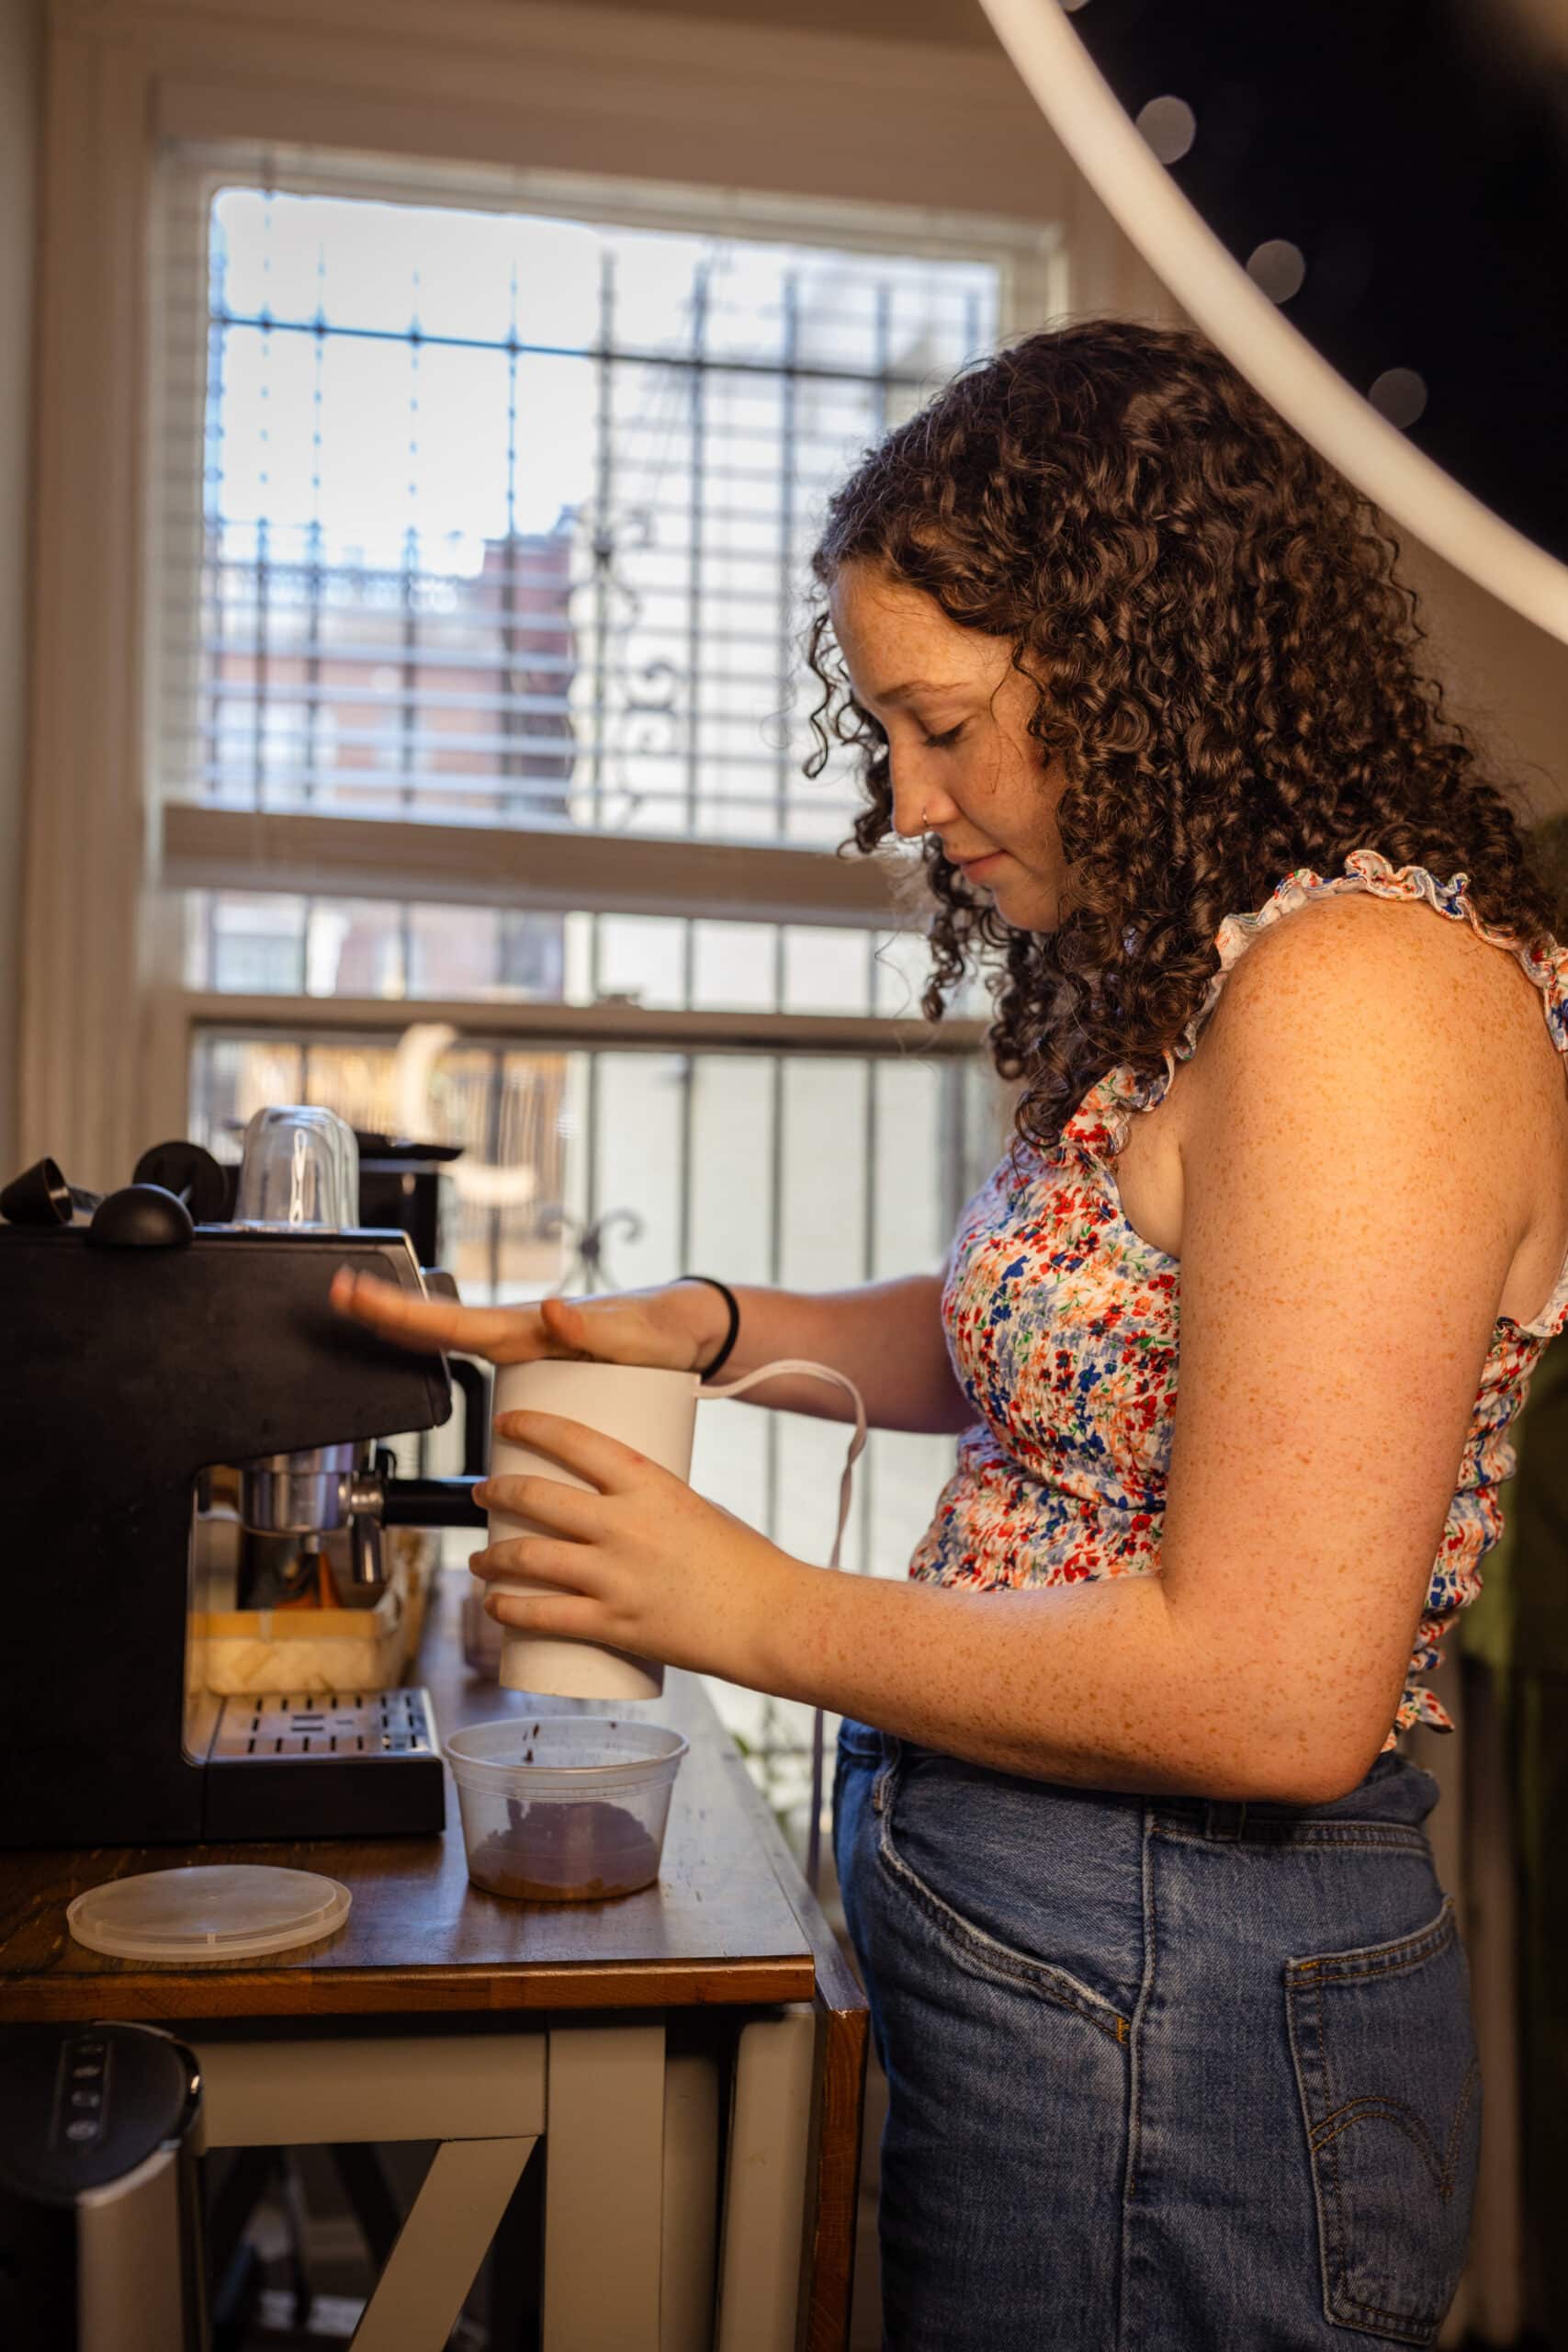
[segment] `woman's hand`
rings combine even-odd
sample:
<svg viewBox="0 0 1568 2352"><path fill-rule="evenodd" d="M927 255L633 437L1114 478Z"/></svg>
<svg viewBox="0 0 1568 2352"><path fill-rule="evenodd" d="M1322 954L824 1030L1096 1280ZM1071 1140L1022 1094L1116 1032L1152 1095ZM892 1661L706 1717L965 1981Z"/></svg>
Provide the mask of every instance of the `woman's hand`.
<svg viewBox="0 0 1568 2352"><path fill-rule="evenodd" d="M728 1322L722 1297L710 1284L694 1281L575 1301L553 1297L520 1307L470 1308L450 1300L417 1296L401 1287L344 1267L333 1277L330 1303L339 1311L407 1348L478 1356L498 1365L548 1357L597 1361L682 1370L699 1370L714 1357L725 1336Z"/></svg>
<svg viewBox="0 0 1568 2352"><path fill-rule="evenodd" d="M485 1606L503 1625L541 1636L572 1636L745 1682L761 1671L764 1637L784 1584L802 1566L732 1514L694 1492L682 1480L618 1441L560 1415L516 1410L497 1417L496 1431L547 1455L594 1487L589 1493L550 1477L492 1476L474 1491L481 1505L526 1518L548 1532L502 1540L472 1556L470 1566L480 1578L524 1578L555 1587L547 1595L491 1594Z"/></svg>

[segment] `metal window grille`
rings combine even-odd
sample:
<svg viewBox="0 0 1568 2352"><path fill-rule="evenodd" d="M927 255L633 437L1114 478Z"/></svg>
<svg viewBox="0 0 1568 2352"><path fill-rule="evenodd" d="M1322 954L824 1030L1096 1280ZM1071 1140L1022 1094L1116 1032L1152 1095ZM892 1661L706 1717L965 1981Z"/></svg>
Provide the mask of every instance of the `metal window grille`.
<svg viewBox="0 0 1568 2352"><path fill-rule="evenodd" d="M164 789L222 806L491 823L544 823L829 846L846 831L848 779L801 776L815 686L796 650L807 559L827 494L863 447L997 335L1000 272L993 260L941 258L415 203L397 206L291 187L217 184L178 216L189 251L168 309L170 383L200 378L200 491L174 485L162 547L170 575L161 734ZM175 474L198 458L189 396L168 458Z"/></svg>

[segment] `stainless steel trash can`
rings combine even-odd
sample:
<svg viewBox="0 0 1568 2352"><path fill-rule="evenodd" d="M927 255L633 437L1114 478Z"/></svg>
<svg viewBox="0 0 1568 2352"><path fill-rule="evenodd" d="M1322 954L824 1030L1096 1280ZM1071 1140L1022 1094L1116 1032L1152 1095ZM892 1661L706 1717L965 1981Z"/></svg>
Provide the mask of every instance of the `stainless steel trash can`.
<svg viewBox="0 0 1568 2352"><path fill-rule="evenodd" d="M207 2352L208 2336L197 2159L200 2152L200 2074L193 2052L161 2030L118 2022L86 2026L12 2028L0 2032L0 2343L10 2352Z"/></svg>

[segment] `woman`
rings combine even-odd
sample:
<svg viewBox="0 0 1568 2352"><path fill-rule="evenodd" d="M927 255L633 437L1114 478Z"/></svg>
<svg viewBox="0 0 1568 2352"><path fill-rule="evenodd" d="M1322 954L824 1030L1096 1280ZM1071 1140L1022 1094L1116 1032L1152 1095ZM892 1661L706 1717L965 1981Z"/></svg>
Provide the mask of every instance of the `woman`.
<svg viewBox="0 0 1568 2352"><path fill-rule="evenodd" d="M506 1623L604 1641L842 1713L835 1830L840 1880L890 2085L881 2215L887 2342L933 2352L1200 2352L1433 2341L1462 2268L1481 2114L1462 1953L1422 1826L1437 1789L1394 1746L1404 1726L1447 1721L1420 1681L1496 1530L1506 1427L1540 1347L1568 1321L1568 963L1514 818L1417 668L1421 634L1369 508L1195 335L1093 322L1033 337L966 374L871 454L832 503L817 559L818 736L858 745L869 799L857 842L919 834L936 905L928 1012L989 952L998 1069L1021 1081L1014 1148L962 1217L945 1274L823 1297L741 1288L735 1373L782 1355L829 1359L862 1385L874 1424L959 1433L958 1459L905 1583L841 1577L796 1561L626 1450L552 1416L506 1425L600 1489L495 1480L491 1497L555 1532L478 1555L480 1576L526 1573L561 1595L490 1603ZM473 1313L344 1282L338 1304L396 1338L510 1359L556 1351L705 1368L728 1329L717 1291L690 1279L624 1298ZM773 1403L829 1412L817 1390L779 1382Z"/></svg>

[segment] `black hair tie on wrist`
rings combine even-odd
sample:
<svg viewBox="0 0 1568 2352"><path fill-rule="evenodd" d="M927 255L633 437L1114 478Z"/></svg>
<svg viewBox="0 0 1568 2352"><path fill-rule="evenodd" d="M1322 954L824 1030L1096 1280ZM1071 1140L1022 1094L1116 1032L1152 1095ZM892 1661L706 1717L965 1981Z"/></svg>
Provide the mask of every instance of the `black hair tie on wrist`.
<svg viewBox="0 0 1568 2352"><path fill-rule="evenodd" d="M725 1300L728 1315L728 1327L727 1334L717 1352L700 1374L701 1381L706 1383L722 1368L734 1349L739 1334L740 1317L739 1306L734 1295L728 1285L716 1278L703 1274L684 1273L677 1279L703 1282L716 1289Z"/></svg>

